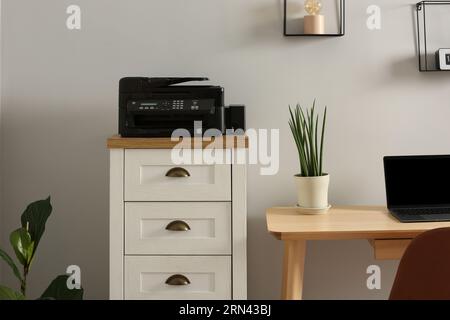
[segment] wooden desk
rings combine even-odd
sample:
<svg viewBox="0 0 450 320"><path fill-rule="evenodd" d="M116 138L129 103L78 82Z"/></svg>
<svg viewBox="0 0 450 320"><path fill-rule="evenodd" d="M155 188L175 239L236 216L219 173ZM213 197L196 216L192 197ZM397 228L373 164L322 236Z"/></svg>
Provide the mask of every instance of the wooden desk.
<svg viewBox="0 0 450 320"><path fill-rule="evenodd" d="M334 207L327 213L323 215L309 215L301 214L299 209L291 207L281 207L268 209L266 214L268 231L278 239L284 241L284 251L282 289L282 299L297 300L302 298L305 257L307 240L334 240L367 239L373 246L376 259L399 259L412 239L424 231L444 227L450 227L450 222L401 223L391 216L385 207L367 206L343 206L341 207Z"/></svg>

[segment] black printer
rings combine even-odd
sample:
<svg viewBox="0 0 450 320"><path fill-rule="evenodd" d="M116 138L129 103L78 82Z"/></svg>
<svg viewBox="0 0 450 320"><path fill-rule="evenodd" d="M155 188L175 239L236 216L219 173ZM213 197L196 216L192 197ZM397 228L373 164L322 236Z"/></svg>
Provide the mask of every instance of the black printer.
<svg viewBox="0 0 450 320"><path fill-rule="evenodd" d="M120 80L119 89L119 134L124 137L170 137L175 129L187 129L192 136L202 134L209 129L217 129L223 134L227 133L227 129L240 129L245 130L245 106L241 105L224 106L224 90L221 86L203 85L177 85L183 83L193 81L205 81L210 79L197 77L167 78L125 77ZM201 133L193 124L201 120Z"/></svg>

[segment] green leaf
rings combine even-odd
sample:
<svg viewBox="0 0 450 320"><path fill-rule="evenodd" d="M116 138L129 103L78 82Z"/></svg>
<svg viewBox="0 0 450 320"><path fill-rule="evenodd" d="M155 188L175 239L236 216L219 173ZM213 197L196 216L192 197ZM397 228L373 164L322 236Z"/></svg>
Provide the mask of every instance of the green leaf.
<svg viewBox="0 0 450 320"><path fill-rule="evenodd" d="M34 248L35 250L34 242L31 242L30 246L29 246L27 251L28 257L27 255L28 259L27 260L28 266L30 266L34 256Z"/></svg>
<svg viewBox="0 0 450 320"><path fill-rule="evenodd" d="M4 260L11 268L14 274L19 280L21 283L23 280L18 268L10 256L4 251L0 249L0 257L4 259Z"/></svg>
<svg viewBox="0 0 450 320"><path fill-rule="evenodd" d="M321 176L323 173L322 169L323 159L323 153L326 116L326 106L323 118L321 136L319 137L320 112L316 112L316 100L313 101L312 107L303 109L299 102L293 110L289 105L289 116L290 114L289 125L297 148L301 172L301 176Z"/></svg>
<svg viewBox="0 0 450 320"><path fill-rule="evenodd" d="M324 139L326 123L327 115L327 107L325 107L323 119L322 130L321 136L320 153L320 170L322 175L323 173L323 166L322 168L323 162L323 153Z"/></svg>
<svg viewBox="0 0 450 320"><path fill-rule="evenodd" d="M3 286L0 285L0 300L24 300L25 298L22 294L11 289L7 287Z"/></svg>
<svg viewBox="0 0 450 320"><path fill-rule="evenodd" d="M13 248L18 259L23 266L28 266L31 261L33 254L34 244L31 239L31 236L28 231L24 228L19 228L11 233L10 238L10 242Z"/></svg>
<svg viewBox="0 0 450 320"><path fill-rule="evenodd" d="M34 243L33 255L37 248L41 238L45 230L45 226L46 222L52 211L52 207L50 201L50 196L47 199L34 202L29 205L24 212L21 217L21 223L23 228L27 229L31 236L31 239Z"/></svg>
<svg viewBox="0 0 450 320"><path fill-rule="evenodd" d="M84 291L83 288L77 289L69 289L67 285L67 281L70 277L67 275L60 275L52 281L49 286L41 296L41 299L69 300L82 300Z"/></svg>
<svg viewBox="0 0 450 320"><path fill-rule="evenodd" d="M317 115L316 118L314 132L314 140L315 157L316 155L315 162L316 172L319 177L321 175L319 165L319 158L320 158L318 146L318 127L319 115Z"/></svg>

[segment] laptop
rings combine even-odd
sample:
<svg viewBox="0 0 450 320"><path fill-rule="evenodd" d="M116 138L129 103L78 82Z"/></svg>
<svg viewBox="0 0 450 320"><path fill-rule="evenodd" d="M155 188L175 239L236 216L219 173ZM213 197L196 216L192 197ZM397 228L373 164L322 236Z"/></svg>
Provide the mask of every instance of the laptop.
<svg viewBox="0 0 450 320"><path fill-rule="evenodd" d="M389 210L392 215L402 222L450 221L450 155L442 155L428 156L388 156L384 157L384 165L387 205Z"/></svg>

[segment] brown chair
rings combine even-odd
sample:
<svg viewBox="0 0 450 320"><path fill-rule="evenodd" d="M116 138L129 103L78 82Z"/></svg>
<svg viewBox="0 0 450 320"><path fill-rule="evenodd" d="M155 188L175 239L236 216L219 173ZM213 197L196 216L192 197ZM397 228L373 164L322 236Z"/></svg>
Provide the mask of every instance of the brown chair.
<svg viewBox="0 0 450 320"><path fill-rule="evenodd" d="M407 248L400 262L389 299L394 300L450 300L450 228L441 228L428 231L416 237Z"/></svg>

